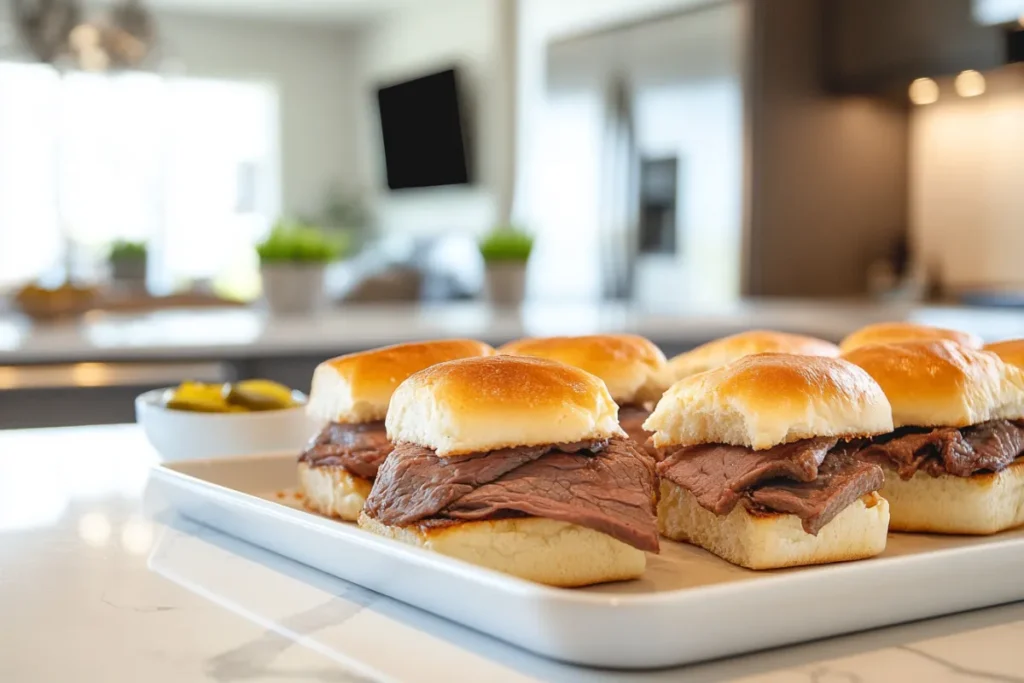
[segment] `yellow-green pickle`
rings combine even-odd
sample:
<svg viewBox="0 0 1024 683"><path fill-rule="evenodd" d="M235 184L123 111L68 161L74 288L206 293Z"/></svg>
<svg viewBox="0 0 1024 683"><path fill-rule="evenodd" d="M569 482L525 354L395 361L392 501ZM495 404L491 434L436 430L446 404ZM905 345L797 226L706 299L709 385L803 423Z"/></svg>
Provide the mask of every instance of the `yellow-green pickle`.
<svg viewBox="0 0 1024 683"><path fill-rule="evenodd" d="M261 379L252 379L234 383L212 384L187 381L170 391L165 403L167 408L186 411L216 413L249 412L288 409L295 406L296 402L291 389L273 381Z"/></svg>

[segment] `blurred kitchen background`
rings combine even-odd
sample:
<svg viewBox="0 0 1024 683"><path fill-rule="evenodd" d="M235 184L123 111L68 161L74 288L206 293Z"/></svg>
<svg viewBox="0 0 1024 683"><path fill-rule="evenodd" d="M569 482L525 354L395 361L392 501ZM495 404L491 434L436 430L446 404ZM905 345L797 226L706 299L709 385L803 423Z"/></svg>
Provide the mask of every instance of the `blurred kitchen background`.
<svg viewBox="0 0 1024 683"><path fill-rule="evenodd" d="M123 0L0 0L0 427L128 421L135 392L192 378L271 377L305 390L313 365L329 355L419 337L473 335L496 343L524 335L630 330L649 335L670 354L740 328L775 327L837 339L861 324L895 317L969 328L987 337L1024 335L1024 18L1022 0Z"/></svg>

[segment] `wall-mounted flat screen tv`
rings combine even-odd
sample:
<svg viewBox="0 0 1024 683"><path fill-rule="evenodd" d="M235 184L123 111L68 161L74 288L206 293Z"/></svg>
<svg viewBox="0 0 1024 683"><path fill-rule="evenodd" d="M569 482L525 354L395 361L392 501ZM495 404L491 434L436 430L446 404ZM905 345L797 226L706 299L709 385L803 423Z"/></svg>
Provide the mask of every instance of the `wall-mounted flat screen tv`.
<svg viewBox="0 0 1024 683"><path fill-rule="evenodd" d="M388 188L395 190L465 184L471 182L471 178L458 75L454 68L407 81L380 87L377 94Z"/></svg>

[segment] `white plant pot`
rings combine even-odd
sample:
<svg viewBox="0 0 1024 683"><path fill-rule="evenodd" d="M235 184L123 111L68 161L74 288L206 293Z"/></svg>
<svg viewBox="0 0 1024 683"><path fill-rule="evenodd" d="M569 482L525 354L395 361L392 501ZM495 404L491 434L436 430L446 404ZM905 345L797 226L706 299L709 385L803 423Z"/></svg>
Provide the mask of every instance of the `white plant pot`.
<svg viewBox="0 0 1024 683"><path fill-rule="evenodd" d="M525 297L526 269L526 262L499 262L487 262L485 272L486 279L485 290L487 301L497 306L512 306L521 304Z"/></svg>
<svg viewBox="0 0 1024 683"><path fill-rule="evenodd" d="M326 266L319 264L274 264L261 266L261 274L264 299L271 313L281 315L308 314L322 310L326 306L325 279Z"/></svg>

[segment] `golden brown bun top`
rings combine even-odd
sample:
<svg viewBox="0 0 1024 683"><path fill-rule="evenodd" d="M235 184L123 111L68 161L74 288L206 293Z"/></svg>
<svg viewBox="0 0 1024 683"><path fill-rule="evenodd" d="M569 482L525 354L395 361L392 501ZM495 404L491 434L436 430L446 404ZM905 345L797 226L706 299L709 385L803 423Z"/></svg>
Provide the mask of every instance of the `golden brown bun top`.
<svg viewBox="0 0 1024 683"><path fill-rule="evenodd" d="M985 346L984 350L994 353L1000 357L1005 362L1024 369L1024 339L1019 339L993 343Z"/></svg>
<svg viewBox="0 0 1024 683"><path fill-rule="evenodd" d="M623 435L617 420L617 407L601 379L574 367L544 359L510 356L494 356L485 358L471 358L438 364L413 375L395 390L386 419L387 434L393 442L413 443L432 449L442 456L488 451L509 447L597 440Z"/></svg>
<svg viewBox="0 0 1024 683"><path fill-rule="evenodd" d="M836 357L840 354L838 346L822 339L807 336L767 330L752 330L725 337L708 343L674 357L669 362L670 371L676 380L701 372L725 365L745 356L758 353L781 353L811 356Z"/></svg>
<svg viewBox="0 0 1024 683"><path fill-rule="evenodd" d="M864 346L847 353L842 357L863 368L881 385L891 404L895 426L947 427L962 427L994 419L1018 419L1024 416L1024 371L1003 362L994 353L968 348L949 340L935 340Z"/></svg>
<svg viewBox="0 0 1024 683"><path fill-rule="evenodd" d="M881 344L936 340L949 340L970 348L982 348L982 340L976 335L966 332L906 322L888 322L868 325L852 333L841 341L840 348L844 354L862 346L873 344Z"/></svg>
<svg viewBox="0 0 1024 683"><path fill-rule="evenodd" d="M561 362L579 368L596 376L604 381L614 400L620 404L638 403L657 400L668 384L664 377L666 359L660 349L644 337L627 334L572 336L522 339L508 343L497 350L499 354L537 357Z"/></svg>
<svg viewBox="0 0 1024 683"><path fill-rule="evenodd" d="M320 364L314 372L307 410L312 417L324 422L358 423L384 419L392 395L397 386L412 374L435 364L460 358L493 355L493 348L479 341L464 339L452 339L399 344L333 358Z"/></svg>
<svg viewBox="0 0 1024 683"><path fill-rule="evenodd" d="M689 445L711 443L723 443L763 450L780 444L819 436L850 438L886 433L893 429L889 404L881 388L866 372L851 363L836 358L782 354L752 354L727 365L684 378L668 389L643 427L653 433L654 446Z"/></svg>

